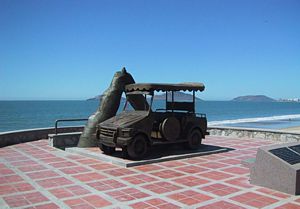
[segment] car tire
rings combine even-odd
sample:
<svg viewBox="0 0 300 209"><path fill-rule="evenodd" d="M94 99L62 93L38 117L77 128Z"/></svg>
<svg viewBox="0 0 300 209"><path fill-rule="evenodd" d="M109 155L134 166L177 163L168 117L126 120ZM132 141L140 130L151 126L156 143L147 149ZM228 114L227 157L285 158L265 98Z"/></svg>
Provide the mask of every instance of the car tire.
<svg viewBox="0 0 300 209"><path fill-rule="evenodd" d="M114 153L115 151L115 147L110 147L103 144L99 144L99 147L101 151L103 151L104 154L110 155Z"/></svg>
<svg viewBox="0 0 300 209"><path fill-rule="evenodd" d="M188 137L188 143L187 141L188 148L193 149L198 149L200 146L202 142L202 136L201 131L200 131L197 129L193 129L190 133Z"/></svg>
<svg viewBox="0 0 300 209"><path fill-rule="evenodd" d="M130 158L135 160L142 159L146 154L148 150L148 145L146 137L140 134L141 135L136 135L131 142L127 147L127 151Z"/></svg>

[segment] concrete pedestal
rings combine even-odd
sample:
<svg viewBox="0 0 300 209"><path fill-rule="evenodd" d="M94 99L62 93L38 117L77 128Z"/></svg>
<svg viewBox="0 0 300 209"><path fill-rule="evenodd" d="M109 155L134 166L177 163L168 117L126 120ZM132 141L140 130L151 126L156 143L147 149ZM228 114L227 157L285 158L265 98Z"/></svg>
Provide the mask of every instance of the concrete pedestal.
<svg viewBox="0 0 300 209"><path fill-rule="evenodd" d="M80 136L82 132L72 132L70 133L66 133L54 134L50 134L48 135L49 145L57 148L64 149L67 147L76 147L78 143Z"/></svg>

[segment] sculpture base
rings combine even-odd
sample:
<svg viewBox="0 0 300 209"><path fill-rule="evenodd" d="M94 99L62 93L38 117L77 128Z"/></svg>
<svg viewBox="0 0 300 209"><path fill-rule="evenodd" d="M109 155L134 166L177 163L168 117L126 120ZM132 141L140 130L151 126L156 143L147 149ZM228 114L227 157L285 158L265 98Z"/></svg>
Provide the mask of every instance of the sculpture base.
<svg viewBox="0 0 300 209"><path fill-rule="evenodd" d="M99 148L80 148L76 147L72 148L66 148L67 152L79 154L84 156L102 160L102 161L109 162L116 165L124 167L130 167L142 165L155 163L167 161L174 160L189 158L199 156L212 154L216 153L225 152L232 150L232 149L221 147L209 145L203 145L197 150L191 150L185 149L177 145L169 146L166 150L164 146L156 146L151 149L148 156L145 159L137 161L122 158L122 154L121 150L117 150L113 155L107 155L103 153Z"/></svg>

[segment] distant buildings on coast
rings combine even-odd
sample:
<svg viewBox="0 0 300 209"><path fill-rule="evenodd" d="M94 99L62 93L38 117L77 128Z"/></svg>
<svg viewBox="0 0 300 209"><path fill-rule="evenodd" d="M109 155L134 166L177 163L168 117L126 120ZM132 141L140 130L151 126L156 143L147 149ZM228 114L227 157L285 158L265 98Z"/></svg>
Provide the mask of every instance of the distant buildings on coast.
<svg viewBox="0 0 300 209"><path fill-rule="evenodd" d="M244 96L241 96L237 97L230 101L245 102L300 102L300 98L290 98L286 99L280 98L281 99L276 99L263 95L248 95Z"/></svg>
<svg viewBox="0 0 300 209"><path fill-rule="evenodd" d="M300 98L295 98L283 99L281 98L277 101L282 102L300 102Z"/></svg>

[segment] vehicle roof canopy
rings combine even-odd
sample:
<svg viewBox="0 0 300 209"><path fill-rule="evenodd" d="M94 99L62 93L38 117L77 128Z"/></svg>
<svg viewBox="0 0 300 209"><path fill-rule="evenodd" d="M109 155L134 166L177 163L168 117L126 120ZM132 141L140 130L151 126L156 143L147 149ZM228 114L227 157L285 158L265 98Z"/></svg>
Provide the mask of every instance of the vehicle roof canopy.
<svg viewBox="0 0 300 209"><path fill-rule="evenodd" d="M125 86L125 90L126 92L141 91L147 91L151 92L156 91L204 91L205 87L203 83L194 82L191 82L187 83L170 84L164 83L142 83L130 84Z"/></svg>

